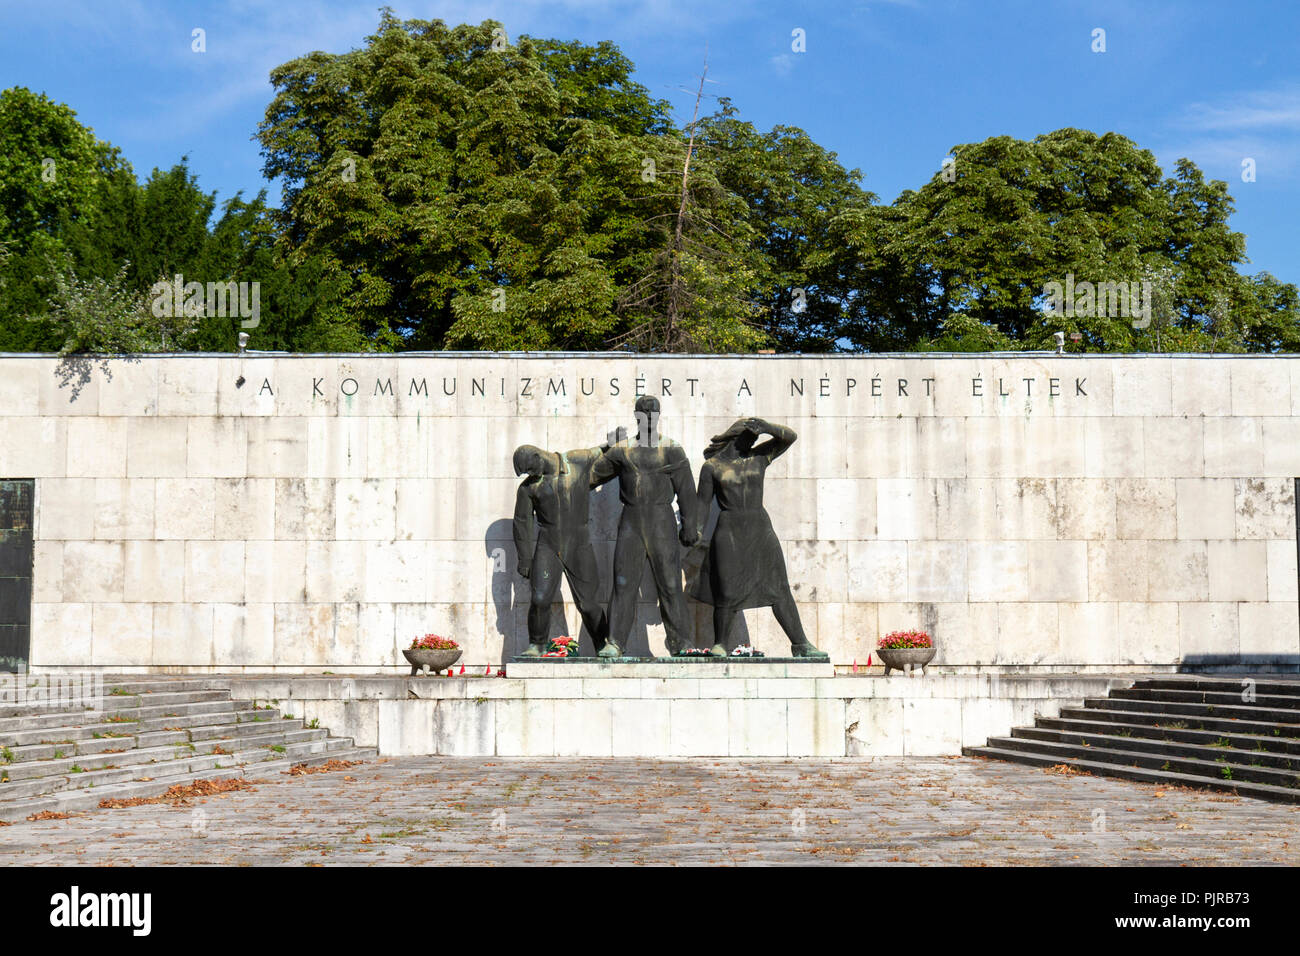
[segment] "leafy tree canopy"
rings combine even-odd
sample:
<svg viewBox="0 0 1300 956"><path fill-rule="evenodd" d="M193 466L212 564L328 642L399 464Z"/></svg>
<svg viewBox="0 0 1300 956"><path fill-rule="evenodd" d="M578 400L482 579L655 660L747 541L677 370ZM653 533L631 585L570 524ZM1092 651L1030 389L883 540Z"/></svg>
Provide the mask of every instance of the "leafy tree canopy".
<svg viewBox="0 0 1300 956"><path fill-rule="evenodd" d="M274 96L258 129L267 179L284 184L281 203L203 192L185 159L140 181L125 160L63 105L19 86L0 92L0 350L81 352L163 348L233 351L241 317L198 315L193 322L155 321L148 290L158 280L259 283L262 312L253 347L303 352L422 349L718 351L953 351L1051 348L1054 332L1068 332L1067 349L1098 351L1294 351L1300 348L1300 290L1270 274L1245 275L1245 238L1229 226L1234 204L1226 186L1182 158L1167 175L1151 153L1121 135L1064 128L1026 141L1002 135L952 148L953 162L887 206L863 186L863 176L794 125L758 130L724 97L714 112L682 124L634 78L634 65L611 43L509 36L495 20L471 26L401 19L384 9L375 33L347 54L309 53L272 70Z"/></svg>

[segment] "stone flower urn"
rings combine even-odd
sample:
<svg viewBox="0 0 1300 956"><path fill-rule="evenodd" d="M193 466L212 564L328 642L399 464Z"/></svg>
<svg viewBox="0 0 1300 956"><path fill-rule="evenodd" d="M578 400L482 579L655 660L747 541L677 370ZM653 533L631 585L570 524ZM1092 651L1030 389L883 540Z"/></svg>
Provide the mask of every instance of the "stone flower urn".
<svg viewBox="0 0 1300 956"><path fill-rule="evenodd" d="M928 665L934 657L937 649L933 646L928 647L904 648L878 648L877 652L885 667L885 676L889 675L892 670L904 671L908 677L914 676L914 668L919 667L923 675Z"/></svg>
<svg viewBox="0 0 1300 956"><path fill-rule="evenodd" d="M426 648L404 649L403 654L411 665L411 676L415 676L422 671L426 674L435 674L442 670L449 669L462 655L462 649L458 647L447 649L430 649Z"/></svg>

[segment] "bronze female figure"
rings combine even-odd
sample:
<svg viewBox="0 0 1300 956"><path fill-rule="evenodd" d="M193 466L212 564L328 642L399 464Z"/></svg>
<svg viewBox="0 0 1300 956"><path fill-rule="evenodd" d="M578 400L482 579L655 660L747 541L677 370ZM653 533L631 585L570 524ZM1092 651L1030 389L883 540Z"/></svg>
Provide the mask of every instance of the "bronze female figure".
<svg viewBox="0 0 1300 956"><path fill-rule="evenodd" d="M763 503L764 474L769 464L791 446L797 437L792 429L756 418L740 419L707 446L698 486L699 515L706 515L715 496L721 511L693 594L698 600L714 605L714 655L725 656L727 639L738 612L746 608L769 606L791 642L793 657L828 658L806 638L788 581L784 556ZM755 446L759 435L770 435L768 440Z"/></svg>

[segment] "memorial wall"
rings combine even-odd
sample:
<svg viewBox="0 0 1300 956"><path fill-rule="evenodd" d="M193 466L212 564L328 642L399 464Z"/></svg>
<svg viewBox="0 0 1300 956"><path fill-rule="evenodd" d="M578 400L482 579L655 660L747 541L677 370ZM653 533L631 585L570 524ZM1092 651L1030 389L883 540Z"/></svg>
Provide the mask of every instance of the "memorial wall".
<svg viewBox="0 0 1300 956"><path fill-rule="evenodd" d="M924 627L939 646L935 665L959 669L1141 670L1242 658L1257 664L1300 659L1294 480L1300 473L1300 358L1255 356L1093 357L1048 354L669 357L551 354L265 355L160 355L69 365L53 357L0 357L0 481L34 480L29 666L99 666L119 670L370 672L407 667L399 649L431 632L460 641L467 669L497 667L527 646L528 582L519 576L511 530L517 487L511 453L522 443L560 452L605 444L620 425L635 435L634 399L651 394L661 402L660 432L683 446L697 478L705 445L739 417L758 416L796 430L797 442L766 471L765 498L807 636L838 665L864 664L885 631ZM607 601L619 504L613 481L592 492L591 535ZM665 637L648 572L626 654L663 654ZM783 656L790 644L767 608L756 608L729 640ZM713 644L711 607L689 602L696 645ZM566 585L552 626L576 635L581 623ZM688 584L704 555L683 548Z"/></svg>

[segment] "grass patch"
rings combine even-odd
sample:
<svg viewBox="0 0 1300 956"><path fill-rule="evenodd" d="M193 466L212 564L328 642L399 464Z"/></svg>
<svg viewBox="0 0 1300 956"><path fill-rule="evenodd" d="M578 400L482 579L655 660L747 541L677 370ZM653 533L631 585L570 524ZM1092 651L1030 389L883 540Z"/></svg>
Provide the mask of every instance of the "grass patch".
<svg viewBox="0 0 1300 956"><path fill-rule="evenodd" d="M406 828L397 831L380 833L378 838L392 840L413 837L422 835L423 831L419 829Z"/></svg>

